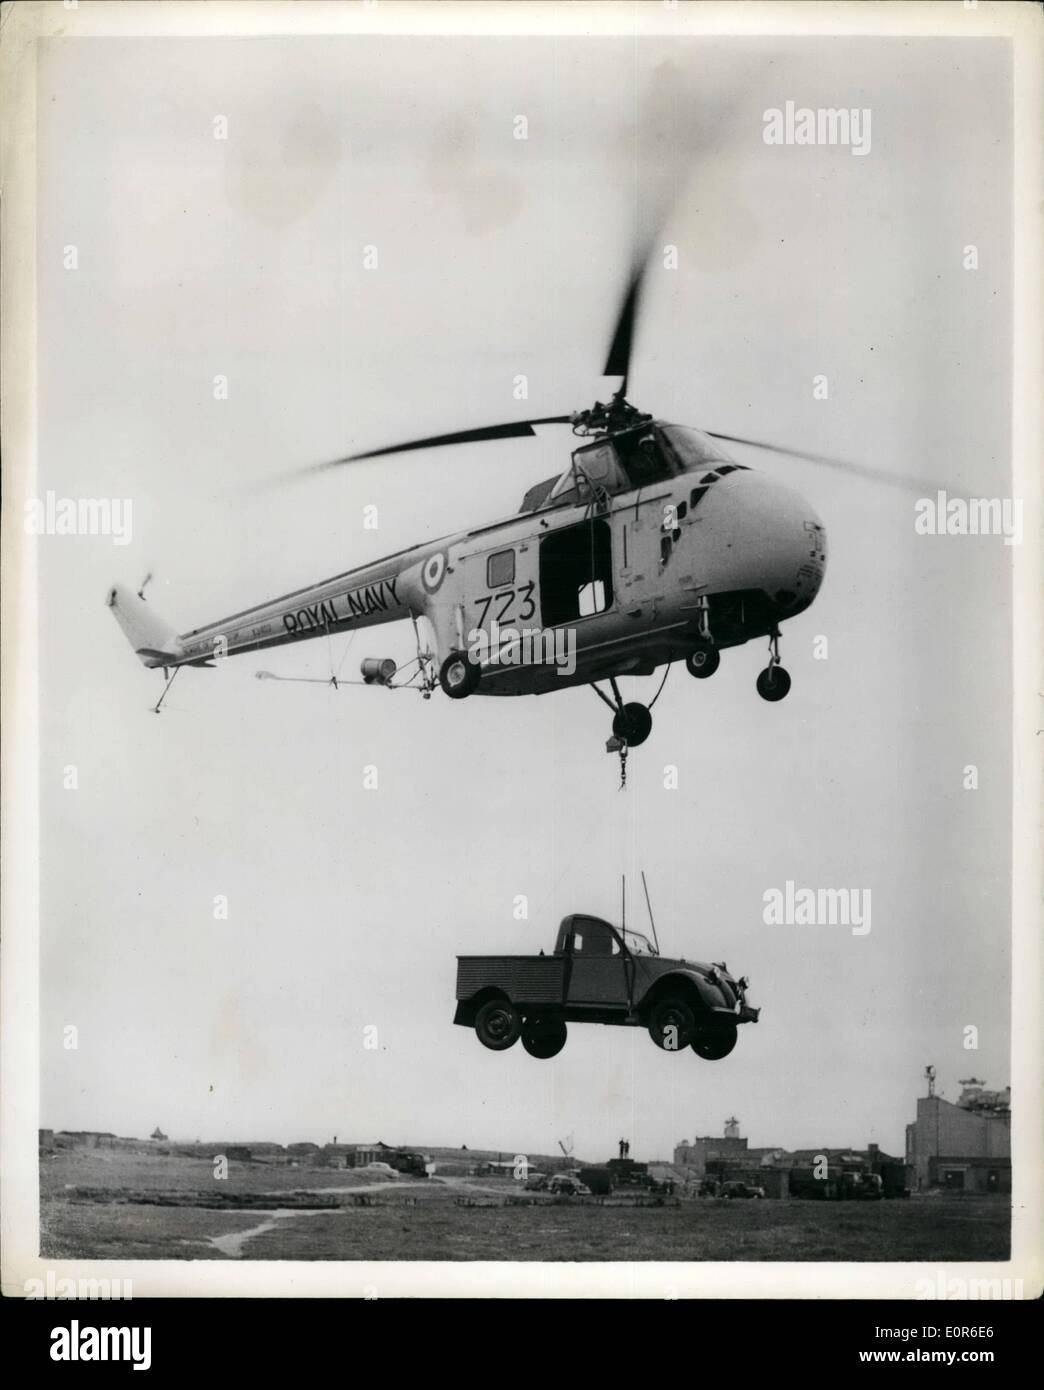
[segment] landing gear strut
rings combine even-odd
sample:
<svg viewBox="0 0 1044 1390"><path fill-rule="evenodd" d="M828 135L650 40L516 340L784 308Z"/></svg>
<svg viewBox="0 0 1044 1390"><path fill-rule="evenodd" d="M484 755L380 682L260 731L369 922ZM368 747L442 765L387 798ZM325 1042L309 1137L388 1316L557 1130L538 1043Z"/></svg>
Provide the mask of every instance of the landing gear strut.
<svg viewBox="0 0 1044 1390"><path fill-rule="evenodd" d="M720 654L712 638L709 619L709 607L706 595L702 595L698 601L698 615L696 620L697 634L693 641L692 649L685 659L686 668L692 676L703 679L713 675L720 663Z"/></svg>
<svg viewBox="0 0 1044 1390"><path fill-rule="evenodd" d="M757 679L756 687L759 694L765 701L776 702L785 698L791 687L791 679L789 673L780 665L779 646L779 631L777 627L770 635L769 646L770 655L768 667L760 673Z"/></svg>

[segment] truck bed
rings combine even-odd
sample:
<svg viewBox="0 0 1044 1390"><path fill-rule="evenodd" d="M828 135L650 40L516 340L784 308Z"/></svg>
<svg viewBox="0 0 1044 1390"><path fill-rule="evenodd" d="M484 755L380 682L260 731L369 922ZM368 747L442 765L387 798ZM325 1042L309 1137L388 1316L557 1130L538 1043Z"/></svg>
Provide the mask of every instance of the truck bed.
<svg viewBox="0 0 1044 1390"><path fill-rule="evenodd" d="M485 988L502 989L513 1002L525 1004L563 1003L565 995L567 960L565 956L458 956L456 1000L466 1001Z"/></svg>

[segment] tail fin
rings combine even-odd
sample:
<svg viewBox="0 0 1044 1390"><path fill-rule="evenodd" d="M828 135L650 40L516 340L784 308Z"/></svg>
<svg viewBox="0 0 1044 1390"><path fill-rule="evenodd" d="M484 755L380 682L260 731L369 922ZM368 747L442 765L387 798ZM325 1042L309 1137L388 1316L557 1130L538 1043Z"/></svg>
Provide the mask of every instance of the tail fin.
<svg viewBox="0 0 1044 1390"><path fill-rule="evenodd" d="M139 595L125 586L117 584L110 589L107 596L107 603L128 640L144 665L151 668L177 664L183 655L183 648L176 634Z"/></svg>

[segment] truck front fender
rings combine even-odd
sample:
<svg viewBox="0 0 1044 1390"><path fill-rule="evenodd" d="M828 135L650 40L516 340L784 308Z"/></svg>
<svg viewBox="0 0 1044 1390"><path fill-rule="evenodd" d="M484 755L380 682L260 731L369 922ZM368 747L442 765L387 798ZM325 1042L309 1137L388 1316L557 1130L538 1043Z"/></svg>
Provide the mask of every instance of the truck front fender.
<svg viewBox="0 0 1044 1390"><path fill-rule="evenodd" d="M729 1007L720 991L708 980L696 972L679 970L660 976L638 1002L639 1009L645 1009L658 998L666 994L680 993L691 997L695 996L695 1002L707 1010L723 1010Z"/></svg>

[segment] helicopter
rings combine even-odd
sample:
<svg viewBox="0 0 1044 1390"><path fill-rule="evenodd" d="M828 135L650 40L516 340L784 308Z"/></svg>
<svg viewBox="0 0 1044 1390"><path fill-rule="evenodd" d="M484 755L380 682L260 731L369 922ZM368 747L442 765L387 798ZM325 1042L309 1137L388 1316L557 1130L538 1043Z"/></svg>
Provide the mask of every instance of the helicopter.
<svg viewBox="0 0 1044 1390"><path fill-rule="evenodd" d="M220 658L406 619L413 622L417 656L401 670L392 659L365 658L357 684L419 689L426 699L438 688L449 697L540 695L586 683L612 711L611 752L644 744L652 728L651 706L622 698L617 678L652 675L661 665L682 661L693 678L711 678L724 651L762 637L768 640L768 659L755 684L764 701L779 702L792 687L778 650L781 624L807 610L821 588L827 557L826 529L811 504L787 483L733 460L724 445L740 444L897 481L863 466L754 440L671 423L640 410L626 398L643 279L651 256L636 257L616 321L603 374L621 380L610 400L570 414L519 420L407 441L312 466L312 472L399 453L533 436L538 428L569 425L577 442L563 471L528 488L517 514L394 553L178 635L137 591L117 583L108 590L107 604L145 667L162 668L167 679L156 712L181 667L212 667ZM568 638L569 661L561 660L561 638Z"/></svg>

